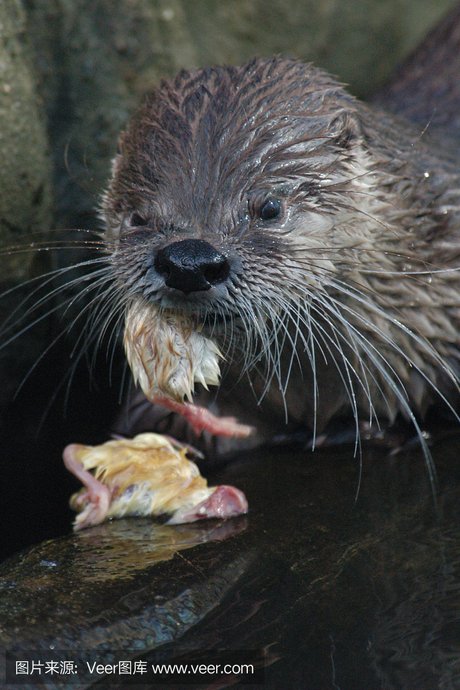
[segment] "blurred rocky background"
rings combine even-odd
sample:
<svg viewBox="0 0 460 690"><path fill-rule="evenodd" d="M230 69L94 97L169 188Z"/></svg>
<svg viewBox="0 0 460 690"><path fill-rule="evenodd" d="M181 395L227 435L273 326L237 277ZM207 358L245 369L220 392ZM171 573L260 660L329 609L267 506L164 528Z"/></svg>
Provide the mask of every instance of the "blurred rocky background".
<svg viewBox="0 0 460 690"><path fill-rule="evenodd" d="M414 47L433 24L454 4L452 0L305 0L290 2L281 0L117 0L3 0L0 4L0 137L3 163L0 167L0 239L4 247L33 232L66 226L93 227L94 213L108 174L119 131L143 94L163 76L170 76L183 67L189 68L216 63L239 63L255 55L286 54L314 62L340 77L356 96L365 97L382 85L396 63ZM11 271L22 277L28 261L21 256L8 261L2 275Z"/></svg>

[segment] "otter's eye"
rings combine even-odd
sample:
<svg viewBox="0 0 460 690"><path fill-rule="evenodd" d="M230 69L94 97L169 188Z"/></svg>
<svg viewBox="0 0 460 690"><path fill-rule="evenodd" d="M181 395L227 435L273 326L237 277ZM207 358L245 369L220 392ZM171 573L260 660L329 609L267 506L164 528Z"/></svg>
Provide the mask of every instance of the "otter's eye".
<svg viewBox="0 0 460 690"><path fill-rule="evenodd" d="M259 218L262 220L270 220L276 218L280 215L281 211L281 200L274 198L268 198L263 202L258 211Z"/></svg>
<svg viewBox="0 0 460 690"><path fill-rule="evenodd" d="M148 220L136 212L133 212L130 218L130 225L135 227L140 226L144 226L148 224Z"/></svg>

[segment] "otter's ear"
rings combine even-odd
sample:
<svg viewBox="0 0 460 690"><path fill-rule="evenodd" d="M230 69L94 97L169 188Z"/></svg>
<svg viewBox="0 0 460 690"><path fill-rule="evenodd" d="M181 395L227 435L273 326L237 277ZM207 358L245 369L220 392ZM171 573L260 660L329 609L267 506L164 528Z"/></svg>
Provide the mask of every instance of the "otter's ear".
<svg viewBox="0 0 460 690"><path fill-rule="evenodd" d="M117 142L117 148L115 156L112 160L111 165L112 177L118 174L121 166L121 162L124 149L124 145L126 136L126 131L120 132Z"/></svg>
<svg viewBox="0 0 460 690"><path fill-rule="evenodd" d="M112 178L113 177L117 175L120 169L122 157L123 156L119 153L118 152L112 160L111 165Z"/></svg>
<svg viewBox="0 0 460 690"><path fill-rule="evenodd" d="M334 140L338 147L346 151L348 150L362 140L362 128L359 121L354 113L347 112L343 112L337 116L333 123L335 135Z"/></svg>

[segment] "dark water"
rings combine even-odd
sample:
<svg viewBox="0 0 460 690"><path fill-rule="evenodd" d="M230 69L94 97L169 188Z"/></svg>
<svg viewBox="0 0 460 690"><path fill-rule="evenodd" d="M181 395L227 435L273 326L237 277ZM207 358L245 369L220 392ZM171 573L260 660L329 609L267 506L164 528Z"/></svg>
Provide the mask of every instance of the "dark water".
<svg viewBox="0 0 460 690"><path fill-rule="evenodd" d="M344 458L318 455L314 460L288 454L260 461L257 473L246 480L249 494L263 491L263 505L256 501L257 513L250 527L262 542L259 556L233 590L207 618L188 632L170 652L174 656L191 649L266 649L266 688L397 689L460 688L460 626L458 444L437 448L442 486L435 510L418 456L388 461L384 454L369 452L364 459L364 476L356 505L353 500L357 469Z"/></svg>
<svg viewBox="0 0 460 690"><path fill-rule="evenodd" d="M350 448L309 453L297 449L252 453L219 472L216 481L236 484L247 492L251 510L247 519L179 528L154 526L147 520L124 520L45 544L4 563L0 570L0 620L2 645L18 654L27 649L72 649L77 656L83 650L109 650L113 657L127 655L153 662L202 658L211 660L223 650L250 650L265 672L263 686L240 685L237 678L198 686L207 688L244 687L310 690L426 690L460 688L460 618L459 441L440 442L432 449L440 480L435 503L422 458L416 452L390 457L383 449L364 449L360 490L355 501L360 467ZM80 687L98 687L103 683L92 678ZM124 680L109 686L120 689L130 685ZM191 685L171 683L164 688L185 688ZM132 687L164 687L138 684Z"/></svg>

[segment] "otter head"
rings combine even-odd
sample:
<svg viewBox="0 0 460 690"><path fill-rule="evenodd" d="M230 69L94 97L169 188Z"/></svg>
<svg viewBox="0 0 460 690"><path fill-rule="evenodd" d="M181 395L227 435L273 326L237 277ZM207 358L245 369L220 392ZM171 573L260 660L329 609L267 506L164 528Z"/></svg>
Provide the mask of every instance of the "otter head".
<svg viewBox="0 0 460 690"><path fill-rule="evenodd" d="M260 321L285 308L299 285L315 290L324 285L344 262L347 250L366 239L359 232L352 237L346 223L360 193L364 205L369 203L363 192L365 185L356 152L359 136L355 102L332 78L308 65L285 59L256 60L242 67L221 67L181 73L174 81L164 82L149 96L120 139L119 152L114 161L113 176L103 204L113 263L120 287L132 297L140 296L154 305L193 313L217 328L220 321Z"/></svg>
<svg viewBox="0 0 460 690"><path fill-rule="evenodd" d="M362 399L370 412L376 411L375 390L385 410L396 400L395 407L407 405L402 381L406 381L409 360L417 369L422 361L402 354L408 342L420 344L387 308L379 283L399 270L395 262L404 262L418 211L407 196L405 151L399 160L380 139L391 138L391 127L386 124L379 130L372 119L373 147L367 146L368 109L354 100L333 78L311 66L291 60L278 58L253 61L241 67L222 67L183 72L151 93L122 135L113 167L113 176L103 202L111 260L122 303L129 304L138 299L156 309L174 310L190 317L197 329L216 339L227 361L239 353L244 371L259 369L265 361L264 395L274 379L284 393L293 368L303 360L313 372L312 397L316 396L318 362L332 363L355 413ZM331 413L343 403L331 403Z"/></svg>

